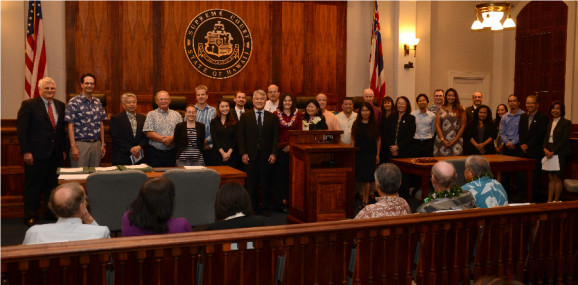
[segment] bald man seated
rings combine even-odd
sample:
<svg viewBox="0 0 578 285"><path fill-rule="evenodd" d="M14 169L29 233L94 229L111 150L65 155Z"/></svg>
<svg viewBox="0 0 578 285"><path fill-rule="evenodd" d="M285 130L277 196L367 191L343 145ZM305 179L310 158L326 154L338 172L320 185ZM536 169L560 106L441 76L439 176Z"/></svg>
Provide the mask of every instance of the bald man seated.
<svg viewBox="0 0 578 285"><path fill-rule="evenodd" d="M27 230L23 244L34 244L94 239L109 238L111 234L107 226L99 226L87 210L87 203L85 191L79 183L73 182L60 185L52 191L50 196L49 207L58 218L58 222L51 224L36 225Z"/></svg>
<svg viewBox="0 0 578 285"><path fill-rule="evenodd" d="M456 210L467 209L476 207L476 201L472 193L466 190L461 190L461 187L456 186L457 174L454 165L444 161L438 161L432 168L432 174L431 178L433 186L435 192L426 199L423 204L418 207L416 211L418 213L429 213L446 210Z"/></svg>

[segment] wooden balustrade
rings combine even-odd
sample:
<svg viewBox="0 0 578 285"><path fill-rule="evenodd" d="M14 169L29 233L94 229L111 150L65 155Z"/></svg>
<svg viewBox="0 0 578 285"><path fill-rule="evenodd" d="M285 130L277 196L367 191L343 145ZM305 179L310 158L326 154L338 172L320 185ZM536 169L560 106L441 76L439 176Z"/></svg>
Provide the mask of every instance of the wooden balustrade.
<svg viewBox="0 0 578 285"><path fill-rule="evenodd" d="M525 283L576 284L576 260L578 221L578 202L557 203L480 209L434 214L411 215L391 218L326 222L219 231L123 238L22 246L2 247L2 277L4 284L105 284L108 270L114 269L114 284L274 284L277 279L283 284L346 284L351 277L353 284L411 284L412 280L419 284L469 284L470 280L487 275L495 275Z"/></svg>

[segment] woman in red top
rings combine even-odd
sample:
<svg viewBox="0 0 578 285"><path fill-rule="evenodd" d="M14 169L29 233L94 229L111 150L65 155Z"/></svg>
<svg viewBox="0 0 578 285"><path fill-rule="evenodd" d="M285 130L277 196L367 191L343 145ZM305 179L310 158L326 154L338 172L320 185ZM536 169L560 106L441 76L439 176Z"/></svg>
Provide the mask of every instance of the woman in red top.
<svg viewBox="0 0 578 285"><path fill-rule="evenodd" d="M279 126L280 140L278 146L279 152L276 164L275 182L278 190L274 192L275 210L286 212L288 203L289 166L289 130L302 130L302 121L301 114L296 107L296 99L291 95L287 93L280 98L281 103L278 108L279 109L273 113L277 116Z"/></svg>

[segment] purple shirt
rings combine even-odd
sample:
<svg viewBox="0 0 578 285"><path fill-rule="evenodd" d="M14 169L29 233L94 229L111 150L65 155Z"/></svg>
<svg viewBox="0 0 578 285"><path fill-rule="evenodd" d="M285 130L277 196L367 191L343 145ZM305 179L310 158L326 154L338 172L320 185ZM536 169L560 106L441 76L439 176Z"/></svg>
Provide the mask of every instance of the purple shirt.
<svg viewBox="0 0 578 285"><path fill-rule="evenodd" d="M148 230L141 229L135 225L131 225L129 220L128 215L131 211L128 211L124 213L122 220L122 233L123 237L131 236L152 235L159 234ZM162 234L178 233L191 232L192 228L188 222L185 218L170 218L167 223L169 228L168 232Z"/></svg>

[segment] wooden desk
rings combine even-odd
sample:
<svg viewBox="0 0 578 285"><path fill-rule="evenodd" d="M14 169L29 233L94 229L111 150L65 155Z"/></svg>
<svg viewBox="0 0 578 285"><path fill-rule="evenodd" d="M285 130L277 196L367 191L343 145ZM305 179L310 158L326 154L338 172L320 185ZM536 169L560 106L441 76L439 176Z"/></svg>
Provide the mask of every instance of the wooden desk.
<svg viewBox="0 0 578 285"><path fill-rule="evenodd" d="M528 203L532 201L532 181L533 171L535 167L536 160L496 154L490 155L481 155L490 161L491 170L495 173L500 172L513 172L526 171L527 199ZM431 169L436 162L424 163L415 163L411 161L415 158L399 158L390 160L390 162L396 164L400 169L404 173L420 176L421 178L422 199L426 199L429 194L429 186L431 173ZM469 156L449 156L445 157L434 157L437 161L463 159L467 158Z"/></svg>
<svg viewBox="0 0 578 285"><path fill-rule="evenodd" d="M240 184L244 186L245 184L246 173L242 171L236 169L229 166L208 166L205 168L216 170L219 174L221 178L220 185L231 182ZM152 178L157 178L162 176L164 172L158 172L154 171L155 167L152 172L144 172L150 180ZM78 180L65 180L59 179L59 184L70 182L79 182L84 186L86 179ZM175 167L175 169L183 169L183 167Z"/></svg>

